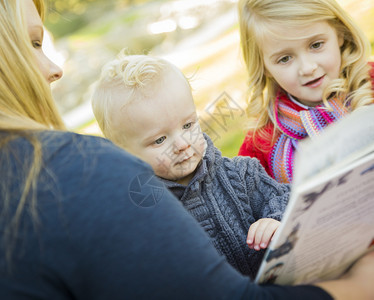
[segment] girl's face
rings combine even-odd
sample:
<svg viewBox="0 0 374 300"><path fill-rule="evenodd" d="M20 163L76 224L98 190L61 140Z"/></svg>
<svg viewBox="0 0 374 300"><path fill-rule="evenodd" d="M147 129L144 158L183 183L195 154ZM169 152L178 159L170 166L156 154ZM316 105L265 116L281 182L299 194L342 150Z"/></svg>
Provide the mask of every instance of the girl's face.
<svg viewBox="0 0 374 300"><path fill-rule="evenodd" d="M62 77L62 70L48 58L47 58L42 49L42 44L44 31L42 21L32 0L23 0L24 4L26 7L25 12L28 30L29 35L34 49L34 53L38 63L38 65L43 75L49 83L50 83Z"/></svg>
<svg viewBox="0 0 374 300"><path fill-rule="evenodd" d="M310 106L315 106L321 103L324 89L331 81L338 78L340 74L341 58L341 52L340 48L344 41L342 37L338 36L336 30L325 21L321 21L311 25L293 28L278 25L275 31L280 38L272 36L265 37L262 47L265 67L268 76L272 77L279 85L283 89L297 99L301 103Z"/></svg>

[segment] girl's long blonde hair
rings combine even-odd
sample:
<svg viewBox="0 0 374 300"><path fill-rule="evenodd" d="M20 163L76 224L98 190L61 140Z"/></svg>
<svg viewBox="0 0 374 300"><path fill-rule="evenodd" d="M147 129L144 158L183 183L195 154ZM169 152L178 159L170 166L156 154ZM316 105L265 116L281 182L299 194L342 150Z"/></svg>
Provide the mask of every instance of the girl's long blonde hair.
<svg viewBox="0 0 374 300"><path fill-rule="evenodd" d="M9 260L13 248L21 214L24 210L26 201L30 201L30 212L37 220L36 209L36 197L35 193L42 162L42 149L41 144L35 132L41 130L66 129L58 112L52 97L50 87L47 81L43 76L37 64L28 32L24 8L24 0L0 0L0 132L0 149L1 153L0 166L1 177L0 190L2 191L1 200L2 209L0 213L1 221L6 223L8 227L3 234L6 242L6 254ZM16 170L17 174L12 174L11 162L7 158L14 154L10 142L20 137L27 139L33 147L32 157L18 157L22 170ZM20 197L16 211L13 215L9 215L9 208L16 204L11 202L12 197L10 189L13 180L17 180L20 191ZM43 21L44 15L44 0L33 0L39 14ZM13 179L13 175L18 177Z"/></svg>
<svg viewBox="0 0 374 300"><path fill-rule="evenodd" d="M275 81L266 74L261 48L260 47L264 34L269 34L274 25L299 26L304 26L314 22L326 21L336 30L338 35L344 36L344 42L341 48L341 62L340 78L332 81L323 93L323 101L328 107L327 100L329 95L333 94L340 99L345 99L345 103L349 103L349 109L353 110L361 106L373 103L373 95L369 73L368 59L370 52L370 43L360 29L343 9L333 0L240 0L238 8L239 16L240 34L242 51L248 74L248 103L247 114L249 118L248 126L251 131L261 130L273 117L274 113L272 107L276 94L280 87Z"/></svg>

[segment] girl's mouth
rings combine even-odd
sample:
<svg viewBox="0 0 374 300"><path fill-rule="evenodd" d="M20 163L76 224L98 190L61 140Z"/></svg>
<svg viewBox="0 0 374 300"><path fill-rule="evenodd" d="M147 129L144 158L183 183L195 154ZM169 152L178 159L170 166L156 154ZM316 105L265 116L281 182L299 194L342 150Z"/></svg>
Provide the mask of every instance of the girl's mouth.
<svg viewBox="0 0 374 300"><path fill-rule="evenodd" d="M317 87L321 85L324 79L325 75L322 76L316 79L310 81L302 85L305 86L313 88Z"/></svg>

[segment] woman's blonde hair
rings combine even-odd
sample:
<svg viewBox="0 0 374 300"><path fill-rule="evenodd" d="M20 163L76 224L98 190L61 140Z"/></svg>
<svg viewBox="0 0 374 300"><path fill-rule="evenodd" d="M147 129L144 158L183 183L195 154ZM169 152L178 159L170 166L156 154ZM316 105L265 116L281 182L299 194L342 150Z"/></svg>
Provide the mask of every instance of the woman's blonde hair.
<svg viewBox="0 0 374 300"><path fill-rule="evenodd" d="M10 218L8 223L10 228L6 231L9 235L14 235L17 231L20 216L25 206L26 199L30 196L30 211L32 215L36 216L36 198L35 193L38 176L41 168L42 150L40 141L34 133L36 131L50 129L64 129L65 127L53 100L48 82L41 73L35 57L28 32L25 11L25 0L0 0L0 132L0 146L2 157L0 161L2 201L1 219ZM33 147L32 157L17 157L23 164L23 170L17 170L17 179L20 183L21 194L16 212L12 217L8 215L8 210L11 205L10 185L12 178L10 163L7 157L13 154L10 142L18 137L22 137L28 140ZM38 12L42 19L44 18L44 0L33 0ZM9 259L12 244L7 244L7 255Z"/></svg>
<svg viewBox="0 0 374 300"><path fill-rule="evenodd" d="M0 0L0 43L1 47L0 64L0 129L12 130L16 130L40 128L47 128L64 129L64 126L51 95L51 90L46 80L42 75L35 59L27 29L22 0ZM44 0L33 0L38 11L41 17L44 17Z"/></svg>
<svg viewBox="0 0 374 300"><path fill-rule="evenodd" d="M146 55L126 55L124 48L117 57L117 58L109 62L103 67L100 78L96 83L92 98L91 97L93 111L96 119L105 137L111 140L119 146L126 147L126 138L124 134L124 130L116 119L118 112L118 107L122 109L131 102L152 92L152 88L156 88L155 84L159 83L162 79L165 71L175 67L163 59ZM121 92L121 99L113 95Z"/></svg>
<svg viewBox="0 0 374 300"><path fill-rule="evenodd" d="M353 110L359 107L373 102L373 97L369 72L368 58L370 53L370 46L369 42L360 29L340 6L333 0L240 0L238 5L241 45L242 51L248 74L248 91L249 95L247 112L249 119L248 125L250 130L261 130L270 120L273 116L272 104L280 87L274 80L266 74L261 48L262 38L278 25L283 26L304 26L314 22L326 21L336 30L338 35L344 37L344 42L341 48L341 62L340 78L333 81L324 91L323 100L328 107L327 98L333 94L340 99L345 99L345 103Z"/></svg>

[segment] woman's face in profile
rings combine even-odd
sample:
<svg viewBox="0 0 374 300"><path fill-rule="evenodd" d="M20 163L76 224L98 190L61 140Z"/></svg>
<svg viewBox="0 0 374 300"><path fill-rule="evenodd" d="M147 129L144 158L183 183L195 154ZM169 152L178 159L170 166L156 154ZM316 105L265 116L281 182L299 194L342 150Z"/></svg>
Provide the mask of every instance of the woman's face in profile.
<svg viewBox="0 0 374 300"><path fill-rule="evenodd" d="M35 6L32 0L23 0L23 2L26 7L25 12L28 31L34 50L34 53L38 63L38 65L43 75L49 83L50 83L62 77L62 69L52 62L44 53L42 49L42 45L44 32L43 24Z"/></svg>

